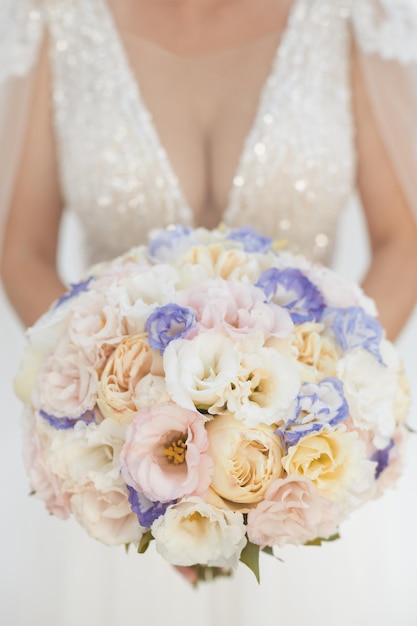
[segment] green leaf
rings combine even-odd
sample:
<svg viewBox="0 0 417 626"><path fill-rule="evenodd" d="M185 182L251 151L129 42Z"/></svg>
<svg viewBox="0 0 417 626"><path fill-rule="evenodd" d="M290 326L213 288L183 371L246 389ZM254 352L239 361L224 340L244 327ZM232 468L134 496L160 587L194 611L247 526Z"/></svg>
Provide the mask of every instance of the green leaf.
<svg viewBox="0 0 417 626"><path fill-rule="evenodd" d="M260 547L248 541L240 556L240 561L246 565L254 574L259 584L260 584L259 556L260 551Z"/></svg>
<svg viewBox="0 0 417 626"><path fill-rule="evenodd" d="M153 537L151 531L147 531L142 537L139 544L137 552L140 554L144 554L147 550L149 546L149 545L154 538Z"/></svg>
<svg viewBox="0 0 417 626"><path fill-rule="evenodd" d="M410 433L415 435L416 433L417 435L417 431L409 425L407 424L405 424L405 429Z"/></svg>
<svg viewBox="0 0 417 626"><path fill-rule="evenodd" d="M340 535L341 534L337 533L327 538L323 538L319 537L311 541L305 543L304 545L309 546L321 546L323 543L336 541L336 540L340 539Z"/></svg>
<svg viewBox="0 0 417 626"><path fill-rule="evenodd" d="M271 556L275 559L283 563L284 563L284 560L276 555L274 552L272 547L266 546L260 550L262 551L262 552Z"/></svg>

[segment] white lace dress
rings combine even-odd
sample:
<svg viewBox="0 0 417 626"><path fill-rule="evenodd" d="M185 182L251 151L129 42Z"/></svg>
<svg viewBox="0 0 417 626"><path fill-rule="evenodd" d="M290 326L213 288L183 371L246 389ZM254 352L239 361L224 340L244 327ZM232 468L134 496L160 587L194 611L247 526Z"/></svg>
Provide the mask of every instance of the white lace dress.
<svg viewBox="0 0 417 626"><path fill-rule="evenodd" d="M145 556L125 555L122 550L105 548L89 539L77 525L47 518L39 503L29 502L25 512L37 506L28 567L19 573L22 585L20 603L16 599L8 615L7 626L132 626L142 624L199 625L203 626L301 624L351 626L380 625L416 626L417 605L396 551L405 552L404 538L384 537L378 527L385 510L377 505L347 524L342 542L320 548L300 548L283 550L284 564L265 557L262 561L262 586L258 587L250 572L241 567L234 581L223 580L194 591L151 550ZM339 216L355 192L355 153L349 67L352 21L364 52L378 53L403 63L415 61L409 36L409 24L417 16L406 1L294 0L287 26L260 97L257 112L240 157L222 218L229 226L253 225L317 260L327 262L331 259ZM41 36L42 25L49 27L53 73L53 100L62 188L67 208L77 213L83 226L87 256L91 261L111 257L144 240L149 229L176 223L194 225L194 216L143 100L106 0L48 0L41 4L22 0L17 20L14 6L2 0L10 21L4 66L18 73L25 73ZM391 540L393 548L383 551L380 546ZM12 27L25 25L17 37Z"/></svg>

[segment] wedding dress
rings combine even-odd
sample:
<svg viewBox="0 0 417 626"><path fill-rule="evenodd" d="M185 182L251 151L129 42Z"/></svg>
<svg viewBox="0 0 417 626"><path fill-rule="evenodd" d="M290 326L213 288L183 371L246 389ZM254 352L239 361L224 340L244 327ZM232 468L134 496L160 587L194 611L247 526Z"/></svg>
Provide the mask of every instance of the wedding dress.
<svg viewBox="0 0 417 626"><path fill-rule="evenodd" d="M355 126L352 112L350 70L352 29L358 46L364 76L386 146L411 207L416 208L417 136L415 121L417 107L417 6L410 0L293 0L287 26L281 37L251 125L240 153L221 220L232 227L251 225L272 236L287 240L289 247L321 262L331 262L340 215L355 193ZM261 588L242 567L234 581L220 581L195 592L151 551L142 557L97 545L74 525L47 519L42 510L36 522L38 549L32 551L32 571L40 580L28 582L28 575L21 571L23 603L10 612L9 625L103 626L170 623L220 626L261 622L265 626L279 623L346 626L367 624L416 626L417 604L400 566L395 580L389 579L380 546L389 539L369 523L362 531L360 515L347 528L347 539L316 551L309 548L283 550L284 564L264 558ZM76 213L83 227L85 251L90 262L111 257L144 240L149 229L177 223L192 226L198 222L157 130L108 3L104 0L0 0L0 30L7 26L0 41L0 79L10 86L4 97L21 105L13 109L14 123L6 138L10 145L3 171L11 181L25 120L26 80L12 86L8 75L26 75L34 61L45 27L48 31L53 82L52 97L62 190L67 210ZM2 185L3 209L11 185ZM390 589L403 602L389 602ZM390 561L398 565L398 557L393 547ZM382 509L375 508L375 518L379 524ZM3 116L11 109L3 102Z"/></svg>

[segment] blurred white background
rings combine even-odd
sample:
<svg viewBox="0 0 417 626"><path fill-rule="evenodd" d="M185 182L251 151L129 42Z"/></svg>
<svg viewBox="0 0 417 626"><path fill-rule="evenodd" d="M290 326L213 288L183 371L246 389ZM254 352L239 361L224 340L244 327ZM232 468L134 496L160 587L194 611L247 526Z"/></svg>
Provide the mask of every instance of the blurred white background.
<svg viewBox="0 0 417 626"><path fill-rule="evenodd" d="M359 511L342 526L342 541L319 548L294 548L283 551L284 564L266 557L262 562L263 583L259 589L251 573L242 566L235 583L227 581L196 591L187 589L187 584L175 573L161 575L164 565L157 562L158 557L151 553L142 558L133 554L126 556L123 549L105 547L89 538L73 520L64 522L48 515L41 502L30 497L21 457L20 404L13 396L12 383L23 347L22 330L2 294L0 305L0 378L2 425L0 443L1 514L0 519L1 562L0 571L0 623L4 626L126 626L167 623L171 626L239 624L245 626L250 624L298 626L307 623L311 626L417 626L417 435L413 437L409 446L405 470L397 489ZM349 278L360 279L367 262L367 250L360 210L352 206L342 220L340 241L334 267ZM417 315L416 313L398 343L410 379L414 397L414 406L409 421L417 430ZM69 221L65 224L61 263L66 280L77 280L79 271L77 244L78 234L73 223ZM169 592L160 581L170 585Z"/></svg>

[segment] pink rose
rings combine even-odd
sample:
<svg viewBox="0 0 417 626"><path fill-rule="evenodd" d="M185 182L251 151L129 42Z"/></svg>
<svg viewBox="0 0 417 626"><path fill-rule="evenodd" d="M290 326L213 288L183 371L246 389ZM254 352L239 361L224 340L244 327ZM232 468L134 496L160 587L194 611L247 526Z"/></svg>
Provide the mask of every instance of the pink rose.
<svg viewBox="0 0 417 626"><path fill-rule="evenodd" d="M235 281L226 281L220 278L205 281L198 286L183 291L178 294L177 300L180 305L190 307L197 311L197 318L202 327L209 329L219 327L225 328L230 335L238 337L250 331L260 331L264 334L280 337L287 337L293 329L293 325L290 315L285 309L270 303L265 303L265 294L255 286Z"/></svg>
<svg viewBox="0 0 417 626"><path fill-rule="evenodd" d="M68 331L68 336L71 342L85 350L98 351L103 344L117 344L127 332L126 322L122 315L121 311L123 292L110 288L105 292L99 292L92 289L82 294L74 303Z"/></svg>
<svg viewBox="0 0 417 626"><path fill-rule="evenodd" d="M281 547L287 544L299 545L319 537L327 538L337 530L337 524L341 521L338 506L318 495L311 481L302 477L288 477L274 481L265 495L265 499L249 512L247 530L250 541L262 547L269 546L277 546Z"/></svg>
<svg viewBox="0 0 417 626"><path fill-rule="evenodd" d="M24 462L29 479L30 487L37 498L43 500L48 511L52 514L62 519L68 519L70 512L70 495L63 490L63 481L55 474L51 470L48 464L48 450L50 443L50 439L46 434L46 428L44 433L39 429L35 431L35 424L31 415L31 421L27 426L24 440L23 453Z"/></svg>
<svg viewBox="0 0 417 626"><path fill-rule="evenodd" d="M84 351L72 345L62 341L57 347L54 353L47 357L40 368L36 378L33 397L34 404L37 409L59 418L77 418L94 408L96 402L98 383L98 377L95 367Z"/></svg>
<svg viewBox="0 0 417 626"><path fill-rule="evenodd" d="M136 514L132 512L128 500L126 488L116 486L107 490L99 490L93 483L89 483L71 496L71 510L77 520L90 536L107 545L138 544L143 534L144 529L139 524Z"/></svg>
<svg viewBox="0 0 417 626"><path fill-rule="evenodd" d="M153 501L168 502L190 495L200 495L206 491L209 486L213 472L213 463L207 453L208 443L204 417L200 413L182 408L172 403L161 403L141 410L128 427L125 444L121 452L121 464L122 476L126 483L144 494Z"/></svg>

